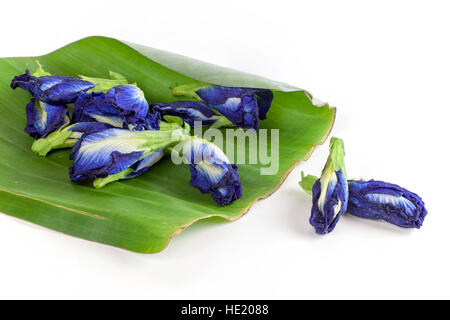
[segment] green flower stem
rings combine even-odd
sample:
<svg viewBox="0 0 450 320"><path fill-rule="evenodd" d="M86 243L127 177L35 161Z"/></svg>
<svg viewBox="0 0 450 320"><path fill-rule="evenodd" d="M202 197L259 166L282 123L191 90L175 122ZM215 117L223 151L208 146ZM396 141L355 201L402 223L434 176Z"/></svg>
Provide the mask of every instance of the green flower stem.
<svg viewBox="0 0 450 320"><path fill-rule="evenodd" d="M101 178L96 178L93 183L93 186L97 189L104 187L106 184L122 179L127 175L133 172L133 169L129 168L128 168L116 174L108 175L107 177Z"/></svg>

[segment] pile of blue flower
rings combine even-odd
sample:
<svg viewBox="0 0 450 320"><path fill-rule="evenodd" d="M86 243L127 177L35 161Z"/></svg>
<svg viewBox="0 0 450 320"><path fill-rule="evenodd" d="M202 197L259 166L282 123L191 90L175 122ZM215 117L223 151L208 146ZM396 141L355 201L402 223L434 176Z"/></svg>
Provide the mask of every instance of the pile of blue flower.
<svg viewBox="0 0 450 320"><path fill-rule="evenodd" d="M32 74L27 70L25 74L14 77L11 83L11 89L22 88L32 95L30 102L26 105L27 123L25 130L35 140L32 146L33 152L45 157L51 150L67 148L72 148L70 159L74 161L69 169L70 180L76 183L93 182L94 187L100 188L114 181L136 177L144 173L173 149L175 145L181 144L182 156L189 167L191 175L190 184L204 193L210 193L218 205L227 205L242 197L242 187L237 170L237 166L231 163L221 149L209 141L190 135L191 127L198 124L218 128L224 126L236 126L252 130L256 130L271 106L273 95L271 91L262 89L221 87L198 82L173 88L174 96L185 96L186 100L164 103L154 103L149 105L142 90L135 84L130 84L124 76L110 71L110 79L105 79L82 76L76 78L49 74L38 64L37 70Z"/></svg>

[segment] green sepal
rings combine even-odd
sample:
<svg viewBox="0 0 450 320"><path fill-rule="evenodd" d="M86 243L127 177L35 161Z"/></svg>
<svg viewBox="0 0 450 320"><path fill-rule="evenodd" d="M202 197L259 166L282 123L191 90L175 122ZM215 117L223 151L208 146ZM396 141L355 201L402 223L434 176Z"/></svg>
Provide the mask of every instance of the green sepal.
<svg viewBox="0 0 450 320"><path fill-rule="evenodd" d="M72 133L71 131L55 130L57 131L52 132L44 138L42 138L35 140L31 147L31 150L41 156L46 156L48 152L54 149L58 149L62 148L71 147L75 145L76 141L66 141L71 137ZM74 140L73 138L69 140Z"/></svg>
<svg viewBox="0 0 450 320"><path fill-rule="evenodd" d="M39 60L35 60L37 67L36 71L32 74L35 77L48 76L52 75L51 74L44 70L39 62Z"/></svg>
<svg viewBox="0 0 450 320"><path fill-rule="evenodd" d="M305 176L303 170L301 173L301 181L299 181L299 184L302 189L308 194L312 196L312 189L314 184L319 178L315 176L311 175L309 175Z"/></svg>
<svg viewBox="0 0 450 320"><path fill-rule="evenodd" d="M117 86L129 84L127 79L122 75L118 73L110 71L109 70L109 74L111 78L112 79L100 78L90 77L82 75L78 75L82 80L87 81L92 83L96 86L87 92L105 92L105 93L110 89Z"/></svg>
<svg viewBox="0 0 450 320"><path fill-rule="evenodd" d="M121 74L116 72L110 71L109 72L110 79L115 80L120 80L127 81L127 79Z"/></svg>
<svg viewBox="0 0 450 320"><path fill-rule="evenodd" d="M172 92L173 96L183 96L198 100L200 100L200 99L196 92L197 90L205 87L210 86L210 84L202 82L195 82L190 84L177 86L172 89Z"/></svg>
<svg viewBox="0 0 450 320"><path fill-rule="evenodd" d="M236 126L236 125L232 123L229 119L224 116L220 116L220 118L214 123L209 127L211 128L215 128L217 129L223 127L232 127Z"/></svg>
<svg viewBox="0 0 450 320"><path fill-rule="evenodd" d="M330 153L328 159L332 163L334 170L332 171L338 171L342 169L345 174L345 168L344 157L345 155L344 144L343 140L336 137L332 137L330 140L330 144L329 147Z"/></svg>

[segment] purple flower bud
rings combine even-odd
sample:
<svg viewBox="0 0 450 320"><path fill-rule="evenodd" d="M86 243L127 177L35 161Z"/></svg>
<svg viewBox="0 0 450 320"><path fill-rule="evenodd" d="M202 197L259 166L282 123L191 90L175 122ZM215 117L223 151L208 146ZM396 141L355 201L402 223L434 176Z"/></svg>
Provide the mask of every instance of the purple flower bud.
<svg viewBox="0 0 450 320"><path fill-rule="evenodd" d="M427 213L422 200L418 195L407 190L397 185L379 181L371 180L367 181L359 180L349 180L349 198L347 212L358 217L377 220L380 219L401 227L408 228L420 228Z"/></svg>

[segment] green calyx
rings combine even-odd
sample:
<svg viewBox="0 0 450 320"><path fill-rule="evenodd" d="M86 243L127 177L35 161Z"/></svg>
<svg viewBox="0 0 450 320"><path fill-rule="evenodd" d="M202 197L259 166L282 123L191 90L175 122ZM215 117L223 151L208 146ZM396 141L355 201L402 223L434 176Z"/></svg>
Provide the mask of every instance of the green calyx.
<svg viewBox="0 0 450 320"><path fill-rule="evenodd" d="M345 177L346 173L344 159L345 153L343 140L333 136L330 140L329 151L329 155L325 166L323 170L320 178L323 185L327 185L331 179L332 176L336 171L343 170ZM303 190L310 195L312 195L312 188L314 184L319 178L312 175L305 176L303 170L301 173L301 181L298 183Z"/></svg>
<svg viewBox="0 0 450 320"><path fill-rule="evenodd" d="M312 196L312 189L314 184L318 179L318 177L311 175L309 175L305 176L303 170L301 173L301 180L299 183L300 187L308 194Z"/></svg>
<svg viewBox="0 0 450 320"><path fill-rule="evenodd" d="M106 92L110 89L117 86L121 85L125 85L129 84L127 79L122 75L118 73L111 71L109 71L109 73L110 79L102 78L88 77L83 75L79 75L79 76L82 80L90 82L94 84L95 86L94 88L88 91L89 92L95 91L96 92Z"/></svg>
<svg viewBox="0 0 450 320"><path fill-rule="evenodd" d="M35 72L32 75L35 77L47 76L52 75L49 73L44 70L39 62L39 60L36 60L37 68Z"/></svg>
<svg viewBox="0 0 450 320"><path fill-rule="evenodd" d="M190 84L177 86L172 89L172 92L173 96L183 96L198 100L200 100L199 96L197 95L196 91L202 88L209 86L210 84L202 82L196 82Z"/></svg>
<svg viewBox="0 0 450 320"><path fill-rule="evenodd" d="M146 150L140 159L142 159L148 156L154 152L161 149L170 150L174 145L191 137L189 134L190 128L188 124L184 123L184 127L182 120L177 117L166 116L164 119L169 122L161 122L159 130L138 131L134 133L140 138L144 138L145 142L138 146ZM93 183L94 187L98 189L104 187L106 184L126 178L127 175L131 174L134 170L130 168L128 168L120 172L101 178L96 178Z"/></svg>
<svg viewBox="0 0 450 320"><path fill-rule="evenodd" d="M52 132L46 137L35 140L31 147L32 151L36 153L41 156L46 156L51 150L55 149L59 149L69 147L73 147L78 139L70 139L72 133L71 131L57 130Z"/></svg>
<svg viewBox="0 0 450 320"><path fill-rule="evenodd" d="M343 140L336 137L332 137L330 140L330 144L329 149L330 151L327 163L328 166L329 162L333 167L333 171L338 171L342 169L345 174L345 168L344 157L345 155L344 144Z"/></svg>

